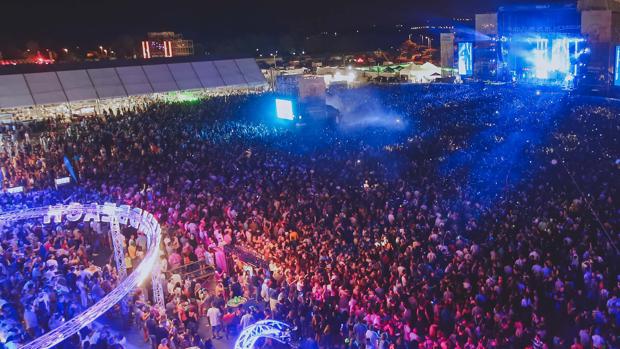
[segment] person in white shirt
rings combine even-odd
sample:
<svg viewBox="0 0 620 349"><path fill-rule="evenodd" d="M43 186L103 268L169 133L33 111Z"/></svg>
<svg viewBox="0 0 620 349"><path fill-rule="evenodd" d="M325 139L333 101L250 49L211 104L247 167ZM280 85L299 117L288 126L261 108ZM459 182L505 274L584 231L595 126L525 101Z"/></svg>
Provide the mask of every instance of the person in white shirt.
<svg viewBox="0 0 620 349"><path fill-rule="evenodd" d="M377 332L373 331L371 327L369 327L367 331L365 336L367 341L366 348L377 348L377 347L379 336Z"/></svg>
<svg viewBox="0 0 620 349"><path fill-rule="evenodd" d="M206 314L209 320L209 322L212 328L213 337L217 339L221 339L221 320L222 314L219 308L218 308L213 305L211 305L211 307L207 310L207 314Z"/></svg>
<svg viewBox="0 0 620 349"><path fill-rule="evenodd" d="M249 326L254 322L254 319L250 311L248 309L242 317L241 316L240 323L241 329L244 329Z"/></svg>

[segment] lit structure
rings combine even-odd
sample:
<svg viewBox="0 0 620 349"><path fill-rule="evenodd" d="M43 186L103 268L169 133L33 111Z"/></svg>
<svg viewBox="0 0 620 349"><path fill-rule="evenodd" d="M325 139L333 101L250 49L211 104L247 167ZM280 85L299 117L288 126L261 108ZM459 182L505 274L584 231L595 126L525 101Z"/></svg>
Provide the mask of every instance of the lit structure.
<svg viewBox="0 0 620 349"><path fill-rule="evenodd" d="M575 4L561 5L513 6L500 7L497 15L499 48L498 61L498 76L501 80L510 81L516 81L560 85L571 85L578 72L583 54L587 52L585 42L580 32L580 14Z"/></svg>
<svg viewBox="0 0 620 349"><path fill-rule="evenodd" d="M38 51L36 55L33 55L23 59L3 59L0 55L0 66L16 65L23 64L31 64L46 65L55 63L54 56L50 50L48 57L44 56Z"/></svg>
<svg viewBox="0 0 620 349"><path fill-rule="evenodd" d="M476 78L487 80L492 80L497 78L498 26L497 13L485 13L483 14L476 14L475 19L475 31L473 55L475 57L473 73Z"/></svg>
<svg viewBox="0 0 620 349"><path fill-rule="evenodd" d="M22 220L35 219L43 219L43 224L60 223L64 219L70 222L85 221L106 222L111 224L115 253L116 258L119 238L113 231L118 229L120 224L128 225L143 232L146 236L148 249L145 257L136 269L122 280L118 286L95 304L73 318L65 322L59 327L48 332L21 347L28 349L44 349L53 347L74 334L101 316L116 304L122 301L127 294L144 282L155 268L156 273L159 269L154 267L158 264L160 254L161 228L154 216L150 213L138 208L131 208L127 205L117 206L113 203L84 205L77 203L66 205L58 205L47 207L34 208L0 214L0 225ZM163 306L161 283L153 283L156 304ZM119 263L124 266L124 260L115 259L120 274L121 270ZM153 273L154 280L160 276Z"/></svg>
<svg viewBox="0 0 620 349"><path fill-rule="evenodd" d="M178 34L173 32L149 32L147 35L147 39L141 42L142 55L144 59L163 57L169 57L190 56L194 54L194 49L193 40L188 40L183 38L182 34Z"/></svg>
<svg viewBox="0 0 620 349"><path fill-rule="evenodd" d="M455 37L455 33L440 33L440 63L443 77L449 77L454 75L454 62L455 54L454 56Z"/></svg>
<svg viewBox="0 0 620 349"><path fill-rule="evenodd" d="M290 343L291 338L290 334L291 328L288 324L274 320L262 320L264 321L259 321L247 327L241 332L234 345L234 349L253 349L257 340L261 338L267 338L275 340L281 343L287 344Z"/></svg>
<svg viewBox="0 0 620 349"><path fill-rule="evenodd" d="M261 91L268 87L267 81L254 59L248 58L209 61L186 58L181 58L164 64L154 61L110 62L91 62L83 64L79 69L66 70L60 65L51 65L35 68L27 66L6 68L6 73L0 68L0 115L4 115L11 119L31 119L48 115L91 115L110 109L130 108L168 100L183 102L189 98L193 101L222 92L244 92Z"/></svg>
<svg viewBox="0 0 620 349"><path fill-rule="evenodd" d="M406 67L400 70L398 73L401 78L406 78L408 81L416 83L428 83L433 81L441 76L442 72L441 68L429 62L420 65L413 63Z"/></svg>
<svg viewBox="0 0 620 349"><path fill-rule="evenodd" d="M620 45L619 45L615 47L615 56L614 60L615 62L614 67L615 65L614 78L614 86L619 87L620 87Z"/></svg>
<svg viewBox="0 0 620 349"><path fill-rule="evenodd" d="M555 4L503 6L497 12L477 14L475 18L475 28L460 26L454 28L454 33L442 33L441 51L443 75L449 77L451 71L461 68L460 77L467 76L465 49L469 43L473 43L473 78L479 80L492 80L573 87L592 87L600 90L615 85L615 47L620 41L620 3L612 0L579 0L568 3Z"/></svg>
<svg viewBox="0 0 620 349"><path fill-rule="evenodd" d="M612 86L617 87L615 76L615 48L620 42L620 2L612 0L578 0L578 8L581 13L581 34L587 41L590 52L588 56L587 67L580 77L582 86L587 87L593 87L599 89L602 87Z"/></svg>
<svg viewBox="0 0 620 349"><path fill-rule="evenodd" d="M276 113L277 118L289 120L294 120L295 116L293 110L293 104L291 100L279 99L278 97L275 101Z"/></svg>
<svg viewBox="0 0 620 349"><path fill-rule="evenodd" d="M457 63L458 70L458 74L463 77L470 77L473 73L473 44L470 42L459 42L458 45L458 65Z"/></svg>

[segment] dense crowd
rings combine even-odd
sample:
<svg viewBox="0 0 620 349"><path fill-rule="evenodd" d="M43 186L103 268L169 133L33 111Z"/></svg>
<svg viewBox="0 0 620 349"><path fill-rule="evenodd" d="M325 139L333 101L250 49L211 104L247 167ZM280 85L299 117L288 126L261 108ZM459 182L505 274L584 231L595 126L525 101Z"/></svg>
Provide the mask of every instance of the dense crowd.
<svg viewBox="0 0 620 349"><path fill-rule="evenodd" d="M342 348L619 348L620 282L618 275L618 191L620 106L617 102L573 96L556 90L539 93L529 89L504 86L378 86L338 92L334 97L349 108L340 128L290 128L252 120L271 95L232 96L209 99L197 104L156 105L140 110L110 111L97 117L82 118L69 124L48 120L36 124L12 126L2 132L1 159L4 187L22 185L31 190L50 188L54 178L66 175L64 156L71 160L81 187L97 192L100 198L141 207L155 214L165 227L163 271L198 262L217 266L217 283L213 288L200 281L169 278L165 282L166 309L149 306L147 292L137 292L132 303L136 322L154 348L208 347L212 340L200 330L209 323L215 338L230 335L259 319L272 318L291 323L303 347ZM78 258L87 228L41 235L32 246L66 244L73 248L63 269L88 264ZM227 265L222 246L238 246L261 257L269 266L250 269ZM135 265L144 251L139 233L127 230L127 267ZM346 128L346 118L369 109L383 119L369 118L365 125ZM254 301L255 306L230 308L225 303L238 295ZM17 264L20 273L32 273L32 264ZM16 200L5 194L3 210ZM31 261L43 252L30 249Z"/></svg>
<svg viewBox="0 0 620 349"><path fill-rule="evenodd" d="M46 224L32 220L24 220L2 226L0 230L1 241L0 246L0 276L2 280L0 288L0 337L5 348L15 348L49 331L57 328L99 300L114 288L118 280L115 268L106 262L106 255L110 255L110 241L98 223ZM75 196L87 202L95 201L99 198L98 194L81 189L68 189L36 191L27 195L15 194L2 196L2 207L6 210L19 210L29 207L52 205ZM92 341L95 337L109 344L116 343L120 338L113 337L104 329L92 327L80 337L86 341ZM73 345L81 338L77 337L70 340Z"/></svg>

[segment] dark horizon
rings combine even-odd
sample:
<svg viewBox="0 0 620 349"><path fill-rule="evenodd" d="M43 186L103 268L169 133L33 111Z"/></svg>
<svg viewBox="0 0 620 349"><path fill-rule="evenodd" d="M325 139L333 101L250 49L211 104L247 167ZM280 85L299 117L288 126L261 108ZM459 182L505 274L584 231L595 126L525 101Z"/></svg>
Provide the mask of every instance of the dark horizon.
<svg viewBox="0 0 620 349"><path fill-rule="evenodd" d="M215 3L201 2L190 0L175 2L156 0L113 1L98 3L75 0L59 0L54 2L46 1L25 2L13 1L3 4L4 17L0 24L0 47L14 46L23 47L29 41L35 41L43 47L51 47L61 45L72 45L95 46L100 42L105 44L124 36L143 36L150 31L175 31L183 34L188 38L201 43L248 37L253 35L278 37L286 35L297 36L336 30L353 30L356 26L365 27L403 24L408 31L407 26L429 23L444 24L456 17L472 17L476 13L492 11L501 5L530 2L522 0L479 0L475 3L452 0L437 0L430 2L399 0L383 3L344 0L338 1L316 0L306 5L279 0L264 3L235 0ZM557 0L548 0L553 3L561 2Z"/></svg>

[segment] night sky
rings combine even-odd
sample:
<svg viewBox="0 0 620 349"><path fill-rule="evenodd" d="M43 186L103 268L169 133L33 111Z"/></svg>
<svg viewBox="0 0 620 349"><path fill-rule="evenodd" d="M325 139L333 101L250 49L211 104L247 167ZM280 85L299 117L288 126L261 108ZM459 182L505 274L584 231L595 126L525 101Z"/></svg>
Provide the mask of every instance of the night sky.
<svg viewBox="0 0 620 349"><path fill-rule="evenodd" d="M316 33L325 30L347 30L353 27L373 24L386 25L401 23L407 26L426 23L424 21L444 22L455 16L472 16L477 12L491 11L499 5L525 1L521 0L424 0L357 1L349 0L273 1L209 0L124 0L55 0L39 1L7 0L0 7L0 44L14 44L20 46L28 40L34 40L44 45L64 44L89 45L99 41L109 41L121 35L143 35L148 31L162 31L167 30L180 32L197 41L218 40L255 34L271 35Z"/></svg>

